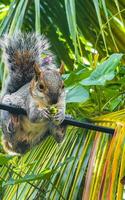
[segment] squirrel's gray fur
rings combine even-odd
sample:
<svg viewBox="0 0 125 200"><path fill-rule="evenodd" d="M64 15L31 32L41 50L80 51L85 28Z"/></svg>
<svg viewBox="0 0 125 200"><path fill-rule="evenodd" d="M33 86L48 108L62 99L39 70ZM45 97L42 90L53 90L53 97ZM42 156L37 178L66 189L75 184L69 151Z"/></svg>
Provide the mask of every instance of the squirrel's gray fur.
<svg viewBox="0 0 125 200"><path fill-rule="evenodd" d="M55 60L53 54L48 50L49 46L48 40L43 37L37 34L29 33L30 34L22 33L17 33L12 37L5 35L2 39L1 45L3 49L5 62L8 66L9 72L9 78L2 99L2 103L9 105L13 105L21 107L25 109L27 113L27 116L19 115L20 116L14 115L6 111L2 111L1 116L3 136L2 138L3 144L5 151L12 154L17 153L21 154L24 153L38 143L44 138L51 134L57 142L61 142L65 135L65 131L66 127L62 126L61 123L65 117L65 92L63 82L61 78L62 71L60 66L60 71L56 68L55 64ZM51 115L50 108L54 103L58 111L55 115Z"/></svg>

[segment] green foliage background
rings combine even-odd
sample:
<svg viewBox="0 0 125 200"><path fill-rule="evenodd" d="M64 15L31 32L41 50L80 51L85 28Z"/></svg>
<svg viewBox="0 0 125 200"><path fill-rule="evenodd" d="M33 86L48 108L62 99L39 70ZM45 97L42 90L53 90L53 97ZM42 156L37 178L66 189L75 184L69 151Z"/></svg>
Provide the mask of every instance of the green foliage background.
<svg viewBox="0 0 125 200"><path fill-rule="evenodd" d="M57 62L59 66L61 60L65 61L65 68L66 72L64 76L65 84L67 92L67 113L71 114L78 119L90 118L114 111L123 109L125 104L124 100L125 82L124 51L125 53L125 2L122 0L114 0L110 1L100 0L52 0L2 0L0 3L0 36L6 33L11 35L16 31L34 31L45 34L51 42L51 48L57 57ZM59 199L81 199L88 164L93 143L95 137L94 132L91 135L87 134L88 130L73 129L69 128L67 132L67 136L63 144L59 146L50 138L42 144L34 149L22 158L12 158L1 155L1 198L8 199ZM7 72L2 60L2 52L1 53L0 72L1 90L6 78ZM103 135L104 147L111 138ZM103 150L100 139L100 151Z"/></svg>

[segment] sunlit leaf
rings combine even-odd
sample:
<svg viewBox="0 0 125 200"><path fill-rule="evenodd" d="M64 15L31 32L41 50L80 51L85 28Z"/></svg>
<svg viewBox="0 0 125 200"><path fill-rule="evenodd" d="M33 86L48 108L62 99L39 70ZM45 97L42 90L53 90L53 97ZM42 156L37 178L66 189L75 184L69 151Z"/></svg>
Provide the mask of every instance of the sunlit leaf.
<svg viewBox="0 0 125 200"><path fill-rule="evenodd" d="M68 89L67 89L66 93L67 93L66 97L66 101L67 103L76 102L84 102L89 98L89 94L87 90L83 87L79 85L78 86L72 87Z"/></svg>
<svg viewBox="0 0 125 200"><path fill-rule="evenodd" d="M119 63L123 55L124 54L115 54L111 55L108 59L98 66L97 67L91 74L89 77L80 82L83 85L103 85L107 82L106 81L112 80L115 76L115 70Z"/></svg>

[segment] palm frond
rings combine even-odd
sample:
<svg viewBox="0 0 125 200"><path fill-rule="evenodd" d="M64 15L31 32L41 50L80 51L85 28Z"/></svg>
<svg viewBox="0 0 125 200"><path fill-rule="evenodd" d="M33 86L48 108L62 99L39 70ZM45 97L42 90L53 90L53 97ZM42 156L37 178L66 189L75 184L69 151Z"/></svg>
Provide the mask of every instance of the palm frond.
<svg viewBox="0 0 125 200"><path fill-rule="evenodd" d="M83 194L83 199L91 199L100 198L104 199L108 198L117 200L122 199L123 193L123 185L119 182L125 174L125 169L124 164L125 156L124 152L125 146L125 122L124 118L125 114L125 110L124 110L99 117L94 120L97 125L105 126L115 128L115 132L113 137L109 136L108 134L74 128L69 128L64 142L60 145L56 144L54 140L50 137L40 145L24 156L20 158L14 158L8 161L8 164L4 164L1 170L0 175L2 183L3 199L16 199L32 199L36 197L51 199L77 199ZM26 179L26 175L30 175L30 179ZM46 174L42 174L46 170ZM39 176L43 178L38 179Z"/></svg>

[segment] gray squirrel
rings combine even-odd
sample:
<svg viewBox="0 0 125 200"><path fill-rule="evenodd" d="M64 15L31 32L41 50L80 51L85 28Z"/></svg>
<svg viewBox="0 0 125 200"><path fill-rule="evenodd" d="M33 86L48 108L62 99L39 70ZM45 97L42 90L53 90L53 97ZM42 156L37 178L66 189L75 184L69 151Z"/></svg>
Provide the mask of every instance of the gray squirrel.
<svg viewBox="0 0 125 200"><path fill-rule="evenodd" d="M50 134L54 137L57 142L62 142L64 138L66 130L66 126L62 126L61 124L65 117L65 94L64 83L61 77L64 70L64 66L62 63L60 69L57 69L53 53L49 49L49 45L48 41L45 37L38 34L32 33L22 33L20 32L15 34L11 37L6 34L1 40L1 45L3 52L4 58L4 62L7 64L9 73L6 83L4 87L4 93L2 97L2 103L9 105L17 106L25 109L27 113L27 116L23 115L18 115L12 114L7 111L1 111L1 123L3 135L2 136L2 141L4 149L7 153L12 154L23 154L33 147L41 142L45 138ZM51 113L53 105L55 110L55 111Z"/></svg>

